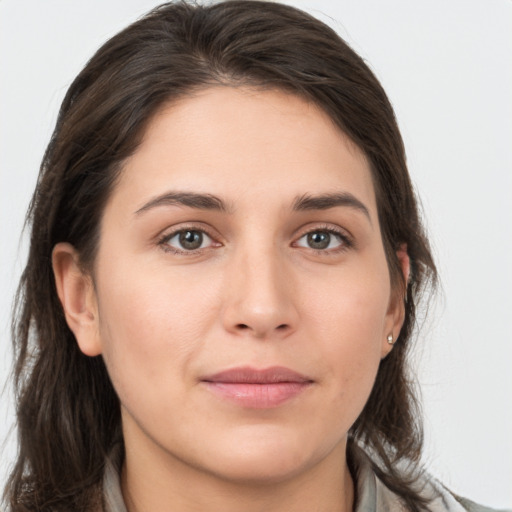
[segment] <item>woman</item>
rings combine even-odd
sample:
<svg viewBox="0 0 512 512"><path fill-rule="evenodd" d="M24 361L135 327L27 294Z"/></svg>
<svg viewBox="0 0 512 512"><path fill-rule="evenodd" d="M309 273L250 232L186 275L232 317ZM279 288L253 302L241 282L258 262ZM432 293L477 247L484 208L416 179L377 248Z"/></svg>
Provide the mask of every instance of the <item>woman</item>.
<svg viewBox="0 0 512 512"><path fill-rule="evenodd" d="M418 298L437 273L420 222L406 167L402 143L388 99L367 66L327 27L297 10L276 4L234 1L206 8L177 4L164 5L102 46L69 89L45 157L30 212L32 232L29 260L22 280L16 336L20 454L6 491L11 510L399 510L485 510L455 496L420 470L421 430L405 361Z"/></svg>

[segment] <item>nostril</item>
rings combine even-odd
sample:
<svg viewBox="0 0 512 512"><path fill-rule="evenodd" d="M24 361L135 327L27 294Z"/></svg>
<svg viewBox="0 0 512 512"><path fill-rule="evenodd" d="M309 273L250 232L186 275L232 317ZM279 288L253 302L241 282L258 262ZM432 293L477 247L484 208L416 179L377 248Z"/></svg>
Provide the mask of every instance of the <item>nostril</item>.
<svg viewBox="0 0 512 512"><path fill-rule="evenodd" d="M252 328L248 326L250 325L239 323L241 324L237 324L236 327L239 330L247 330ZM277 330L283 331L288 329L290 325L286 324L281 324L277 326L276 329Z"/></svg>

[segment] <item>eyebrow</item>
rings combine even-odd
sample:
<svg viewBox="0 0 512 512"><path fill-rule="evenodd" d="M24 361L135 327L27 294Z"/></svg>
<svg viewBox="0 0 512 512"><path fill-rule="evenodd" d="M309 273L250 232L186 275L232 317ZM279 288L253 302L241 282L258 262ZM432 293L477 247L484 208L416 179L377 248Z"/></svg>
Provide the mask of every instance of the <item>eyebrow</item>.
<svg viewBox="0 0 512 512"><path fill-rule="evenodd" d="M371 224L372 223L368 208L358 199L350 193L346 192L341 192L339 193L332 193L316 195L304 194L296 199L293 205L293 210L298 211L325 210L337 207L348 207L360 211L367 217Z"/></svg>
<svg viewBox="0 0 512 512"><path fill-rule="evenodd" d="M189 192L171 191L151 199L134 213L138 215L156 207L178 205L203 210L211 210L223 212L230 212L231 210L223 200L215 195ZM314 195L308 194L304 194L296 198L292 206L292 211L303 211L326 210L337 207L348 207L362 212L368 219L372 225L372 223L368 208L358 199L350 193L345 192Z"/></svg>
<svg viewBox="0 0 512 512"><path fill-rule="evenodd" d="M135 212L136 216L155 207L179 205L202 210L214 210L223 212L227 212L228 210L227 206L223 200L214 195L188 192L168 192L152 199L145 204Z"/></svg>

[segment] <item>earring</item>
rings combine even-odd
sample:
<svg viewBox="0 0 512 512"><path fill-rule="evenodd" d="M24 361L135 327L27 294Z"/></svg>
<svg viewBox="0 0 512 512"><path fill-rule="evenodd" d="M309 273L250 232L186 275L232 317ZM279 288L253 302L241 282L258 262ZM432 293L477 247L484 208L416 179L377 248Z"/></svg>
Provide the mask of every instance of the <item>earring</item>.
<svg viewBox="0 0 512 512"><path fill-rule="evenodd" d="M387 341L389 345L394 345L394 341L392 333L391 335L390 333L387 337Z"/></svg>

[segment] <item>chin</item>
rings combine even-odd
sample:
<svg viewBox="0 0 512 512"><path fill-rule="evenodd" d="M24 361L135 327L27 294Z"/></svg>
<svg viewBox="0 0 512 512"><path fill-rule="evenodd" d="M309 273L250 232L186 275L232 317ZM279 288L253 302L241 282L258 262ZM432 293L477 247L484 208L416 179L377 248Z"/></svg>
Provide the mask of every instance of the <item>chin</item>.
<svg viewBox="0 0 512 512"><path fill-rule="evenodd" d="M252 431L249 436L233 435L223 443L218 441L215 445L215 451L209 449L204 460L215 461L215 467L210 466L210 472L224 479L241 484L264 485L270 485L285 481L294 477L317 463L326 454L309 449L308 442L289 432L259 432Z"/></svg>
<svg viewBox="0 0 512 512"><path fill-rule="evenodd" d="M253 457L241 454L239 457L233 456L216 467L213 471L217 476L234 483L245 485L272 485L284 482L295 477L303 471L306 470L309 465L302 460L298 460L292 456L285 456L281 450L265 456L260 455Z"/></svg>

